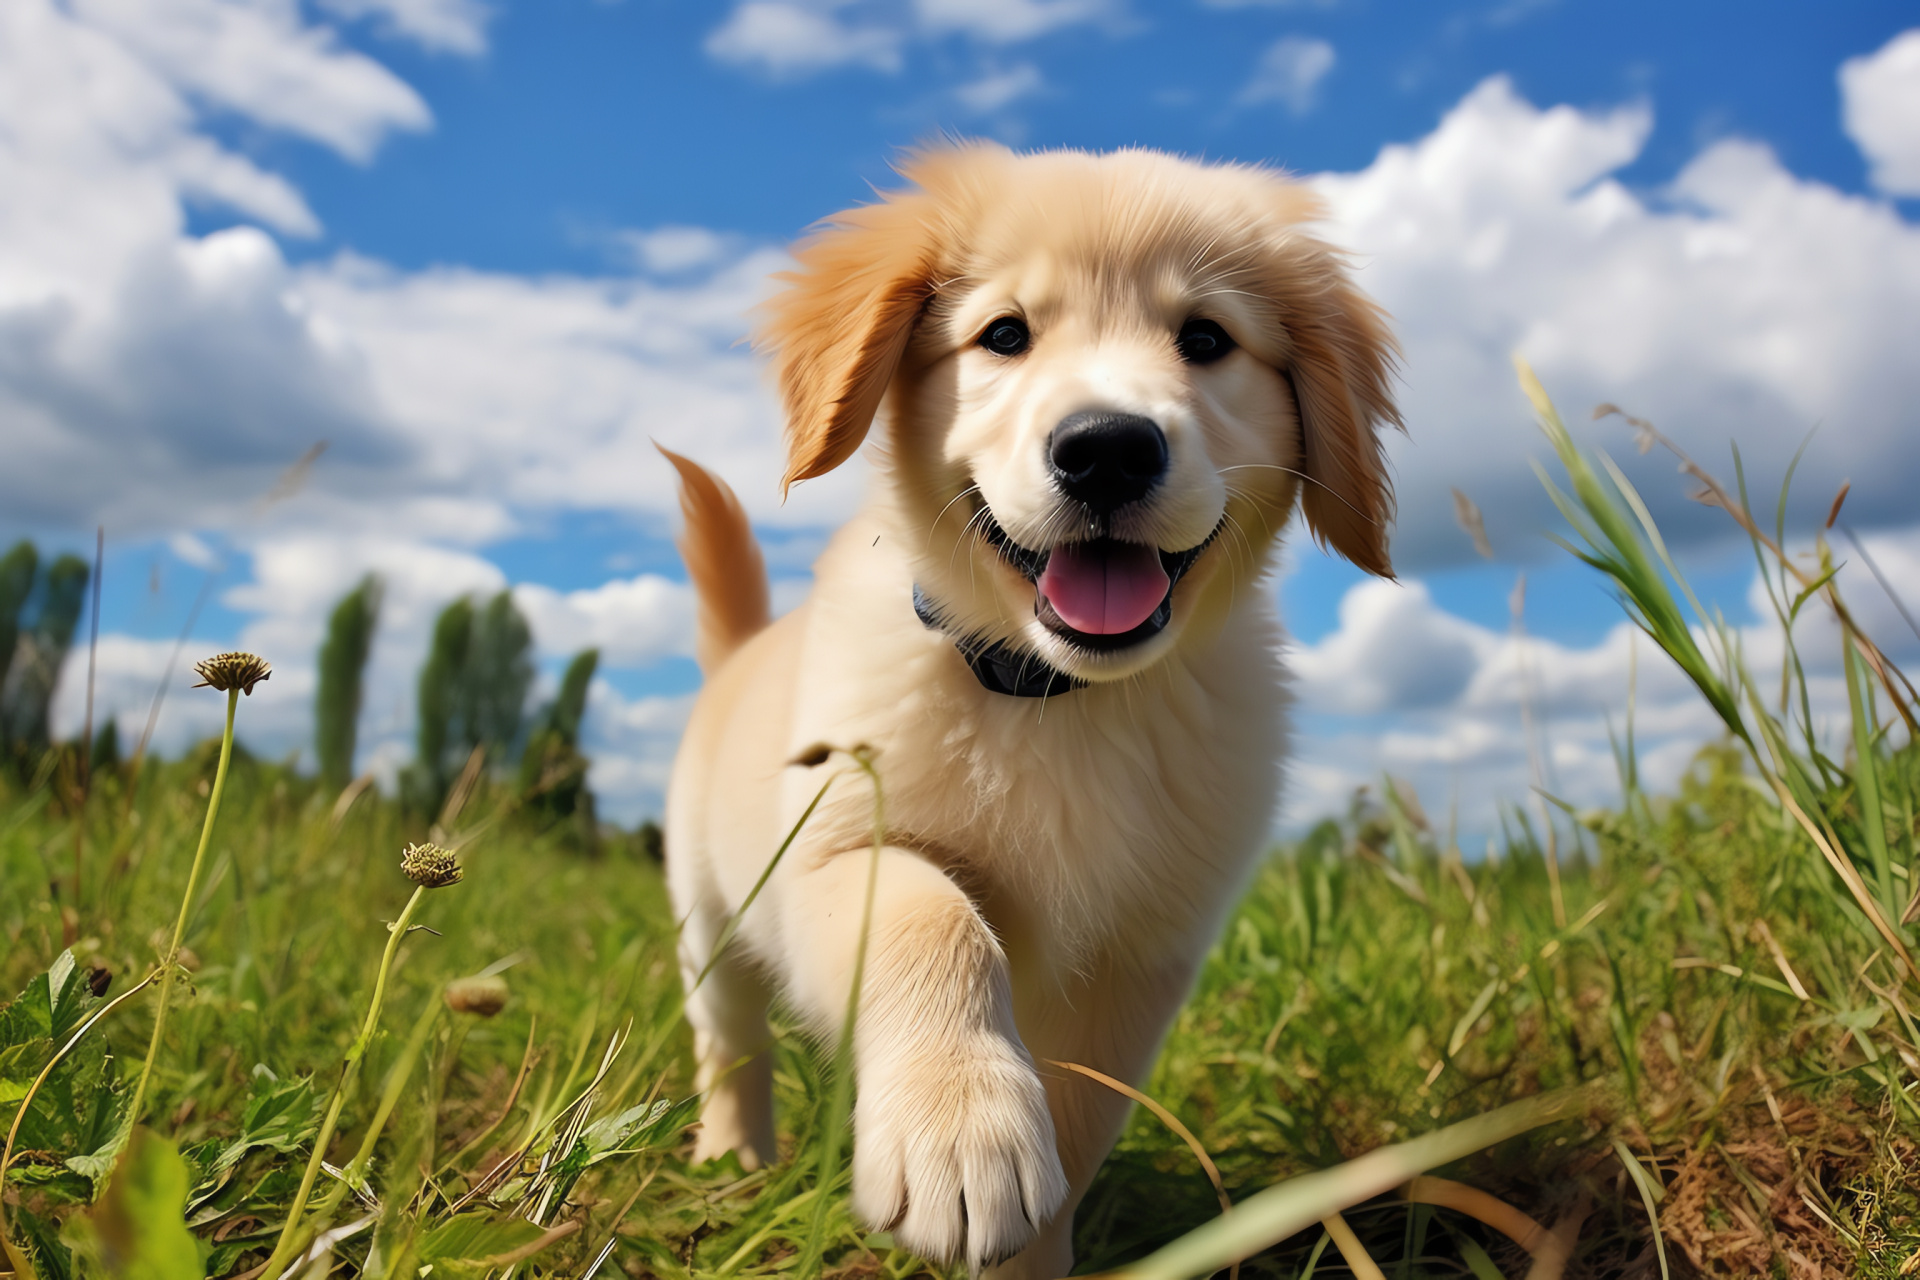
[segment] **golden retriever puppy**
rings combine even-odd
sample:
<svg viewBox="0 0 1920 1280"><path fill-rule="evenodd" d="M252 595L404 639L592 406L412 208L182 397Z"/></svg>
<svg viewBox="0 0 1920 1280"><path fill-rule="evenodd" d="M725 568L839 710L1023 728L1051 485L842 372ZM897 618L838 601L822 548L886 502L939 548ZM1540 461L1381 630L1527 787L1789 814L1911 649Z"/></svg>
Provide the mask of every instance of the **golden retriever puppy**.
<svg viewBox="0 0 1920 1280"><path fill-rule="evenodd" d="M872 870L871 922L854 1035L853 1208L921 1254L1034 1278L1068 1274L1073 1211L1125 1121L1126 1101L1045 1061L1068 1060L1141 1081L1224 916L1269 840L1286 738L1281 632L1267 575L1296 498L1315 536L1365 569L1387 575L1391 497L1375 432L1398 418L1389 387L1395 352L1380 311L1352 286L1337 253L1302 228L1321 213L1310 192L1258 168L1201 165L1154 152L1015 154L992 144L918 152L902 170L912 186L837 216L802 246L759 336L773 355L788 418L789 484L829 472L874 434L872 495L821 555L808 602L769 625L764 566L732 492L681 458L686 562L700 602L699 656L707 675L669 784L666 846L705 1108L695 1158L735 1151L749 1167L775 1157L766 1010L774 991L828 1040L846 1019ZM885 794L880 852L874 855L874 791L855 773L834 783L702 982L715 945L834 764L795 755L821 743L872 745Z"/></svg>

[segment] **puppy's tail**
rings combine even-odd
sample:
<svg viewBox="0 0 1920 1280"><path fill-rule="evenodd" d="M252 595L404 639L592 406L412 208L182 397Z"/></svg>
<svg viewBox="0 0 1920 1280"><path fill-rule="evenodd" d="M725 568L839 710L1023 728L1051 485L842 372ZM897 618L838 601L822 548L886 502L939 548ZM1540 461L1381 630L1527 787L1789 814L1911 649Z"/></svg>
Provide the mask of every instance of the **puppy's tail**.
<svg viewBox="0 0 1920 1280"><path fill-rule="evenodd" d="M710 675L737 649L770 622L768 579L763 558L741 504L728 485L692 461L656 444L680 476L680 502L686 529L678 544L697 597L696 658L703 672Z"/></svg>

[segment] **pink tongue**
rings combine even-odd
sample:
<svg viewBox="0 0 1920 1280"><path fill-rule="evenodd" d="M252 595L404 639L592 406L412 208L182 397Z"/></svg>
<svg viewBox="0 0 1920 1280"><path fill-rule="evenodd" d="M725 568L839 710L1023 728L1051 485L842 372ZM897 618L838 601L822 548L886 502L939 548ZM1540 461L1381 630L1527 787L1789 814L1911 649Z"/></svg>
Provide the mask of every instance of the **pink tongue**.
<svg viewBox="0 0 1920 1280"><path fill-rule="evenodd" d="M1155 549L1135 544L1106 541L1095 543L1067 544L1055 547L1037 584L1041 593L1066 625L1087 634L1108 635L1128 632L1146 621L1165 598L1170 583Z"/></svg>

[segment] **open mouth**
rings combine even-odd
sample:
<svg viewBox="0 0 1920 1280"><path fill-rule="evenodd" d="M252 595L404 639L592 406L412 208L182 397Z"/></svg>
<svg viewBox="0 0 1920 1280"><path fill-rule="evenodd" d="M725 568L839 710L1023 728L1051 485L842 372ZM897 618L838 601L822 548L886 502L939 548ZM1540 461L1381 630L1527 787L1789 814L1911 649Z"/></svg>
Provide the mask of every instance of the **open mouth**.
<svg viewBox="0 0 1920 1280"><path fill-rule="evenodd" d="M988 512L984 518L984 535L1007 563L1036 586L1036 618L1053 633L1079 648L1117 652L1159 634L1171 621L1173 589L1217 535L1219 526L1195 547L1174 552L1106 537L1036 551L1023 547L1010 538Z"/></svg>

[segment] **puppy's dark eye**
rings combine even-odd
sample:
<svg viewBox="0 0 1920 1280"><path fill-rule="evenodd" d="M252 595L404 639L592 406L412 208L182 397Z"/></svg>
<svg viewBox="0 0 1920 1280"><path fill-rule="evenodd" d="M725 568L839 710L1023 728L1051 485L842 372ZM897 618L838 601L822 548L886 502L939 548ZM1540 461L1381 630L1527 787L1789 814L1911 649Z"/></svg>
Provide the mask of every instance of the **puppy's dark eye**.
<svg viewBox="0 0 1920 1280"><path fill-rule="evenodd" d="M979 339L979 345L992 353L1005 357L1017 356L1027 350L1031 342L1030 330L1022 319L1009 316L993 321Z"/></svg>
<svg viewBox="0 0 1920 1280"><path fill-rule="evenodd" d="M1234 350L1237 345L1219 324L1211 320L1196 318L1187 321L1178 333L1177 342L1182 359L1191 364L1206 365L1219 360Z"/></svg>

